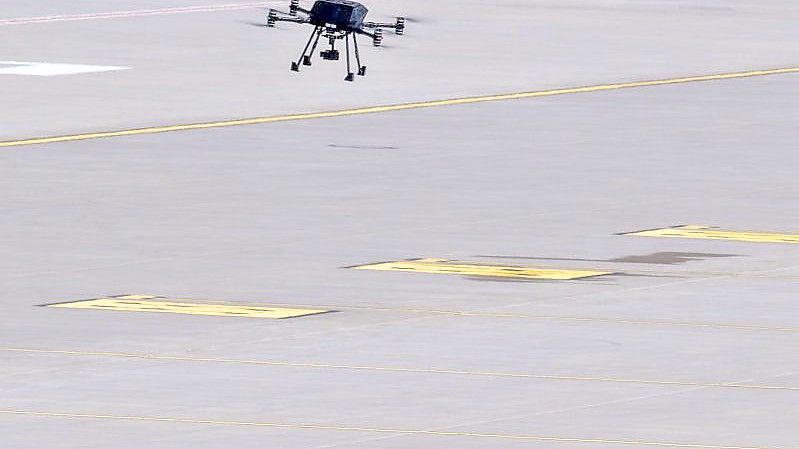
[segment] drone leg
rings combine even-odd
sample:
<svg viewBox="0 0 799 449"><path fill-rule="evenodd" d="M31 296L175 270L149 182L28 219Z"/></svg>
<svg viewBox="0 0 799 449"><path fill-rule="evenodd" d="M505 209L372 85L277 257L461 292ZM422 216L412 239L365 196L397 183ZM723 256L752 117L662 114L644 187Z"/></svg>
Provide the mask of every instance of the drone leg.
<svg viewBox="0 0 799 449"><path fill-rule="evenodd" d="M315 27L311 34L307 43L303 50L301 55L297 62L292 62L291 69L292 71L299 72L299 66L303 59L311 44L318 29L318 27Z"/></svg>
<svg viewBox="0 0 799 449"><path fill-rule="evenodd" d="M311 60L323 32L323 28L319 27L317 33L317 34L310 51L308 54L303 56L303 65L307 66L311 66Z"/></svg>
<svg viewBox="0 0 799 449"><path fill-rule="evenodd" d="M347 81L354 81L354 73L351 72L350 48L349 41L350 33L345 34L346 55L347 71L348 73L345 79Z"/></svg>
<svg viewBox="0 0 799 449"><path fill-rule="evenodd" d="M355 53L356 63L358 67L358 75L361 76L365 76L366 74L366 66L362 66L361 64L358 45L357 38L356 34L352 34L354 46Z"/></svg>

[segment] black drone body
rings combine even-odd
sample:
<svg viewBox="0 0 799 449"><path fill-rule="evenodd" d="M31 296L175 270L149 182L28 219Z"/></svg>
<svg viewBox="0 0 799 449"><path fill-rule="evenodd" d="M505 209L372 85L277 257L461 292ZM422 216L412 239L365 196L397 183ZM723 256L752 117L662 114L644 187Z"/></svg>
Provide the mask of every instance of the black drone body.
<svg viewBox="0 0 799 449"><path fill-rule="evenodd" d="M354 81L354 74L351 70L350 55L350 37L352 37L356 62L358 69L357 75L366 76L366 66L361 64L357 38L358 34L371 38L374 46L379 48L382 44L383 34L383 28L392 28L396 35L403 35L405 27L405 18L399 16L394 23L386 23L364 22L369 9L359 3L349 0L316 0L310 10L300 7L299 0L291 0L289 14L270 9L267 18L267 26L272 27L280 21L314 25L314 29L299 59L291 64L291 71L299 72L300 65L310 66L312 57L321 37L329 39L330 49L321 52L320 56L326 60L339 60L340 53L335 47L335 42L340 39L345 39L347 67L346 81Z"/></svg>
<svg viewBox="0 0 799 449"><path fill-rule="evenodd" d="M353 31L359 29L363 29L364 20L369 10L361 4L353 1L345 0L322 0L315 2L309 13L309 20L311 24L318 26L325 26L329 24L335 25L337 29Z"/></svg>

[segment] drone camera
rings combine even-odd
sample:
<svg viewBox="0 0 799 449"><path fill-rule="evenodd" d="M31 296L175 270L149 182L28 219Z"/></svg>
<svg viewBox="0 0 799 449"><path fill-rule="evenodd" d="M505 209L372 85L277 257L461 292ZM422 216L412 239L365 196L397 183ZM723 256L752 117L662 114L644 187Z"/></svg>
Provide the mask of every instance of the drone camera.
<svg viewBox="0 0 799 449"><path fill-rule="evenodd" d="M320 54L323 60L338 61L340 57L340 54L338 50L334 50L330 50L322 51Z"/></svg>

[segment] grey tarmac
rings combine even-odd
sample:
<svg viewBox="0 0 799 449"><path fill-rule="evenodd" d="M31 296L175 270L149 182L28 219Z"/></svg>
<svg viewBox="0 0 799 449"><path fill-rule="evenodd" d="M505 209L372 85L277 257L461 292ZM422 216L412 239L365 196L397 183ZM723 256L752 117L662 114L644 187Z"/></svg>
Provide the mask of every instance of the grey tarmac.
<svg viewBox="0 0 799 449"><path fill-rule="evenodd" d="M799 303L797 297L799 213L795 116L799 113L799 73L775 74L401 110L0 148L0 447L12 449L262 448L301 449L485 448L598 449L612 448L789 449L799 438ZM387 36L383 50L363 45L369 76L345 84L343 64L317 62L298 75L288 70L308 33L303 27L251 27L266 15L261 2L137 1L28 2L8 0L0 16L0 60L132 67L128 70L49 77L1 75L0 141L320 112L417 102L799 67L799 7L794 2L612 0L386 1L369 4L373 20L401 13L413 18L404 37ZM125 295L139 311L41 307L46 304ZM327 313L279 319L234 316L237 307L324 309ZM519 270L598 270L611 275L565 280L502 277ZM621 234L684 225L706 226L715 238L667 238ZM158 313L149 301L200 304L207 315ZM746 241L746 231L780 235L784 243ZM349 267L396 261L401 268L383 271Z"/></svg>

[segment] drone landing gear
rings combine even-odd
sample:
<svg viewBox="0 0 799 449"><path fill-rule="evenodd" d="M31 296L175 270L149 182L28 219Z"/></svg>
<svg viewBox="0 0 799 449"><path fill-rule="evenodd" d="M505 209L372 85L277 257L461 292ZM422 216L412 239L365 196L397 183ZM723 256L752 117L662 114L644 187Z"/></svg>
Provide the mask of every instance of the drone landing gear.
<svg viewBox="0 0 799 449"><path fill-rule="evenodd" d="M350 51L349 38L350 34L352 35L353 42L356 61L357 66L358 70L357 75L362 76L366 76L366 66L362 66L360 60L357 38L354 33L348 33L345 38L346 46L347 74L344 81L349 81L351 82L355 80L354 74L351 69L350 56Z"/></svg>
<svg viewBox="0 0 799 449"><path fill-rule="evenodd" d="M320 54L321 59L335 61L340 60L340 51L335 48L335 43L337 39L345 39L345 54L347 66L347 74L344 80L351 82L355 80L355 76L365 76L367 69L365 65L361 65L360 53L356 34L353 32L345 32L337 34L325 34L325 27L317 26L312 32L298 60L291 63L291 70L295 72L300 72L300 66L312 66L312 58L320 40L323 35L330 39L330 49L321 51ZM351 57L350 40L350 35L352 38L352 45L354 52L357 71L353 72Z"/></svg>
<svg viewBox="0 0 799 449"><path fill-rule="evenodd" d="M307 66L312 66L311 58L317 46L323 32L324 28L317 26L311 33L309 39L297 61L291 63L291 70L299 73L300 64ZM310 47L310 52L308 51ZM312 42L313 46L311 47Z"/></svg>
<svg viewBox="0 0 799 449"><path fill-rule="evenodd" d="M352 34L355 53L356 61L356 63L358 67L358 75L361 76L365 76L366 74L366 66L361 65L361 63L358 46L357 37L355 34Z"/></svg>

